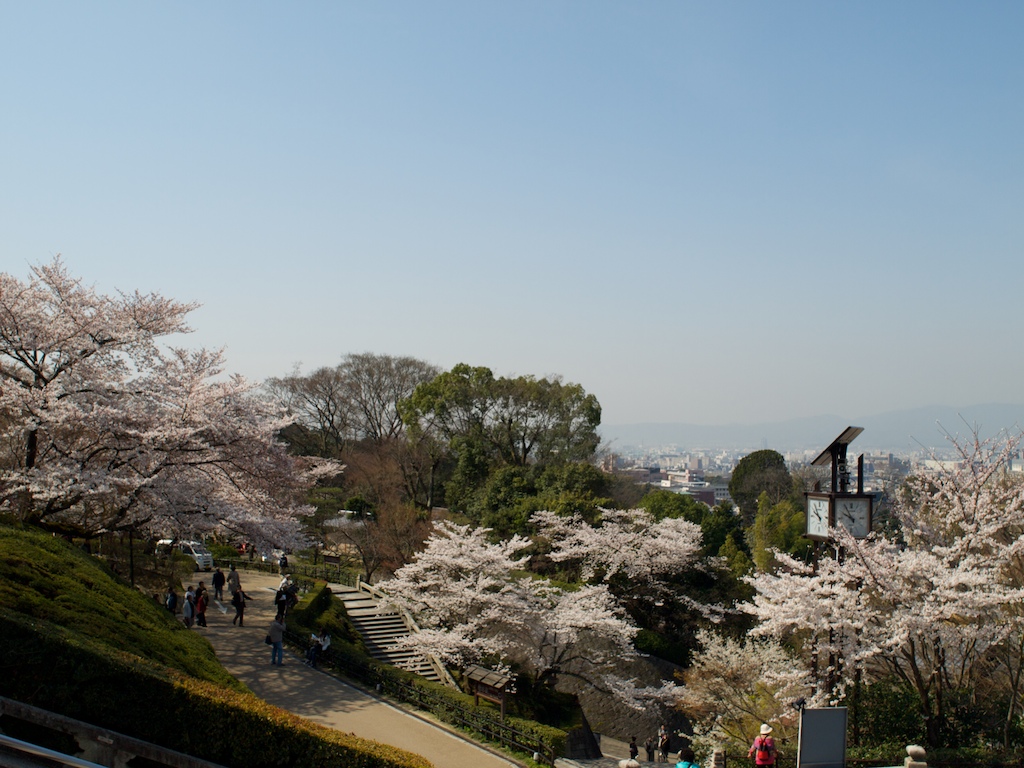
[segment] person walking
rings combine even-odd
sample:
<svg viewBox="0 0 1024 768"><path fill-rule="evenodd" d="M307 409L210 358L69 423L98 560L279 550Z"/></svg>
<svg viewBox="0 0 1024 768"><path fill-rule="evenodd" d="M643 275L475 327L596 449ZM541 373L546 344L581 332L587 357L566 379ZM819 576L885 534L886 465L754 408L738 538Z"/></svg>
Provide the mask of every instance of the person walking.
<svg viewBox="0 0 1024 768"><path fill-rule="evenodd" d="M226 580L224 574L218 566L215 571L212 577L212 584L214 592L214 598L221 603L223 600L223 592Z"/></svg>
<svg viewBox="0 0 1024 768"><path fill-rule="evenodd" d="M229 593L233 595L237 590L241 589L240 582L240 578L233 562L229 567L229 572L226 578L226 583Z"/></svg>
<svg viewBox="0 0 1024 768"><path fill-rule="evenodd" d="M249 598L247 594L240 588L235 590L232 597L231 604L235 609L235 615L232 620L232 624L240 627L244 627L244 614L246 602Z"/></svg>
<svg viewBox="0 0 1024 768"><path fill-rule="evenodd" d="M637 760L639 753L639 748L637 742L637 736L632 736L628 745L629 751L629 758L632 760Z"/></svg>
<svg viewBox="0 0 1024 768"><path fill-rule="evenodd" d="M271 665L283 666L283 641L286 628L285 620L283 615L278 614L271 624L268 630L268 635L271 645Z"/></svg>
<svg viewBox="0 0 1024 768"><path fill-rule="evenodd" d="M656 747L654 737L649 736L644 742L644 746L646 753L647 762L654 762L655 760Z"/></svg>
<svg viewBox="0 0 1024 768"><path fill-rule="evenodd" d="M775 765L778 752L774 739L771 735L773 728L764 722L760 727L759 735L755 739L752 745L748 751L748 757L754 757L756 767L761 768Z"/></svg>
<svg viewBox="0 0 1024 768"><path fill-rule="evenodd" d="M659 729L658 744L660 762L667 764L670 745L670 737L666 725L663 724Z"/></svg>

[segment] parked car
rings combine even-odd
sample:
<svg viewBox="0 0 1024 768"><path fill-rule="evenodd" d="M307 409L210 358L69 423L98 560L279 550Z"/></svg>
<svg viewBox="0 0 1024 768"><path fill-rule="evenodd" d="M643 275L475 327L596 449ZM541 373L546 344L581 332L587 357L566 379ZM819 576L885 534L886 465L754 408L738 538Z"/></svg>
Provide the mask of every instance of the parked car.
<svg viewBox="0 0 1024 768"><path fill-rule="evenodd" d="M182 553L191 558L194 562L196 571L202 570L209 571L213 570L214 565L212 553L206 547L203 543L195 541L179 541L176 545ZM176 544L170 539L163 539L157 542L157 550L169 552Z"/></svg>

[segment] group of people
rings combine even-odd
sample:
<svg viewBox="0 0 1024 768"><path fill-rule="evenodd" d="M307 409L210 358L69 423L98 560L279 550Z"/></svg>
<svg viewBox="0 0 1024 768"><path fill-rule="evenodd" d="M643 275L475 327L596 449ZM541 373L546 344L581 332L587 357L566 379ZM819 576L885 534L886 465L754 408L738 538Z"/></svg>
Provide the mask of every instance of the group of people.
<svg viewBox="0 0 1024 768"><path fill-rule="evenodd" d="M180 606L183 621L186 627L198 626L207 627L206 614L211 598L204 581L200 581L196 587L189 585L183 597L179 597L172 585L164 597L164 605L172 614L177 615ZM235 616L231 622L244 627L244 612L246 601L251 598L242 590L238 572L232 563L227 576L217 567L212 577L213 599L223 602L225 585L232 596L231 604L235 609Z"/></svg>
<svg viewBox="0 0 1024 768"><path fill-rule="evenodd" d="M644 743L644 747L648 762L654 762L669 763L670 737L667 726L663 724L660 728L657 736L648 737ZM630 739L629 748L630 759L638 762L639 747L635 736Z"/></svg>
<svg viewBox="0 0 1024 768"><path fill-rule="evenodd" d="M189 585L183 598L179 598L174 588L170 587L164 599L165 606L171 613L176 615L180 604L183 621L186 627L198 626L207 627L206 612L209 602L209 595L204 583L200 581L197 587Z"/></svg>
<svg viewBox="0 0 1024 768"><path fill-rule="evenodd" d="M289 574L283 575L275 596L275 604L279 615L285 616L288 610L298 602L298 585L292 581Z"/></svg>
<svg viewBox="0 0 1024 768"><path fill-rule="evenodd" d="M316 668L319 657L330 647L331 641L331 637L324 628L320 628L319 634L313 633L310 637L310 645L307 651L305 665Z"/></svg>
<svg viewBox="0 0 1024 768"><path fill-rule="evenodd" d="M285 617L288 610L298 602L298 585L292 582L289 575L284 575L275 596L276 615L268 630L266 641L271 647L271 665L283 666L283 646L286 629ZM218 567L212 577L213 599L223 601L225 586L232 597L230 602L236 611L231 623L243 628L245 607L250 598L241 587L239 573L232 563L226 576ZM183 620L186 627L198 626L206 627L206 611L211 598L204 582L200 581L197 587L189 586L180 604ZM315 668L320 657L331 645L331 637L322 627L318 633L312 635L304 664ZM176 615L179 607L179 598L172 585L165 596L165 605L170 612Z"/></svg>
<svg viewBox="0 0 1024 768"><path fill-rule="evenodd" d="M774 768L778 754L777 748L772 734L773 728L765 723L760 726L759 733L748 751L748 757L754 758L755 768ZM657 736L648 737L644 743L647 761L669 763L670 739L666 726L662 725ZM678 752L675 768L699 768L693 749L685 747ZM623 768L632 768L639 765L639 747L635 736L629 741L629 760L619 762Z"/></svg>
<svg viewBox="0 0 1024 768"><path fill-rule="evenodd" d="M289 575L284 575L275 596L276 615L268 630L266 641L271 647L271 665L283 666L283 646L286 629L285 617L288 610L298 602L298 585L292 582ZM180 605L183 621L186 627L198 626L207 627L206 612L211 598L204 582L200 581L197 587L189 586L181 600L172 585L164 597L165 607L176 616ZM251 599L241 587L240 575L232 563L226 576L218 567L212 576L213 600L223 601L225 586L231 595L230 604L235 608L235 615L232 620L233 625L244 627L244 614L247 601ZM318 633L312 634L304 663L315 668L320 657L330 647L331 637L322 627Z"/></svg>
<svg viewBox="0 0 1024 768"><path fill-rule="evenodd" d="M266 638L266 643L271 646L271 665L283 666L283 653L284 635L287 629L286 620L287 611L298 602L298 585L291 580L290 575L284 573L275 595L276 616L269 626ZM314 633L310 637L310 645L307 650L305 664L315 668L320 655L329 648L331 641L330 635L322 627L318 634Z"/></svg>

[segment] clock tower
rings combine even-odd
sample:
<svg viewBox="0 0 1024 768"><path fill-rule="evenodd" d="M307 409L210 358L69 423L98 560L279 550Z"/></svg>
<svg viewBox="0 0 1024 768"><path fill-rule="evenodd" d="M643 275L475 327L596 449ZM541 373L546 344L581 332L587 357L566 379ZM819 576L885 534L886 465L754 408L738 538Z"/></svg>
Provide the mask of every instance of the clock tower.
<svg viewBox="0 0 1024 768"><path fill-rule="evenodd" d="M857 468L856 491L850 491L851 476L847 459L848 446L864 429L860 427L849 427L812 462L813 466L832 465L831 492L816 491L805 493L806 503L806 523L805 536L816 541L830 540L829 529L843 526L856 538L866 538L871 531L874 495L863 493L863 454L858 457Z"/></svg>

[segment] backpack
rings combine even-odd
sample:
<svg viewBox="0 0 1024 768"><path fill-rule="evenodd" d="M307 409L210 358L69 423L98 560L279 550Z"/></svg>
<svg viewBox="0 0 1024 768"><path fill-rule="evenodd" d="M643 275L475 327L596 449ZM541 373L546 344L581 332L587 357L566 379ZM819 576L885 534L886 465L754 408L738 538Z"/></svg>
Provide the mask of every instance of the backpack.
<svg viewBox="0 0 1024 768"><path fill-rule="evenodd" d="M756 761L762 763L768 763L772 761L775 750L774 740L770 744L766 737L758 736L755 740Z"/></svg>

